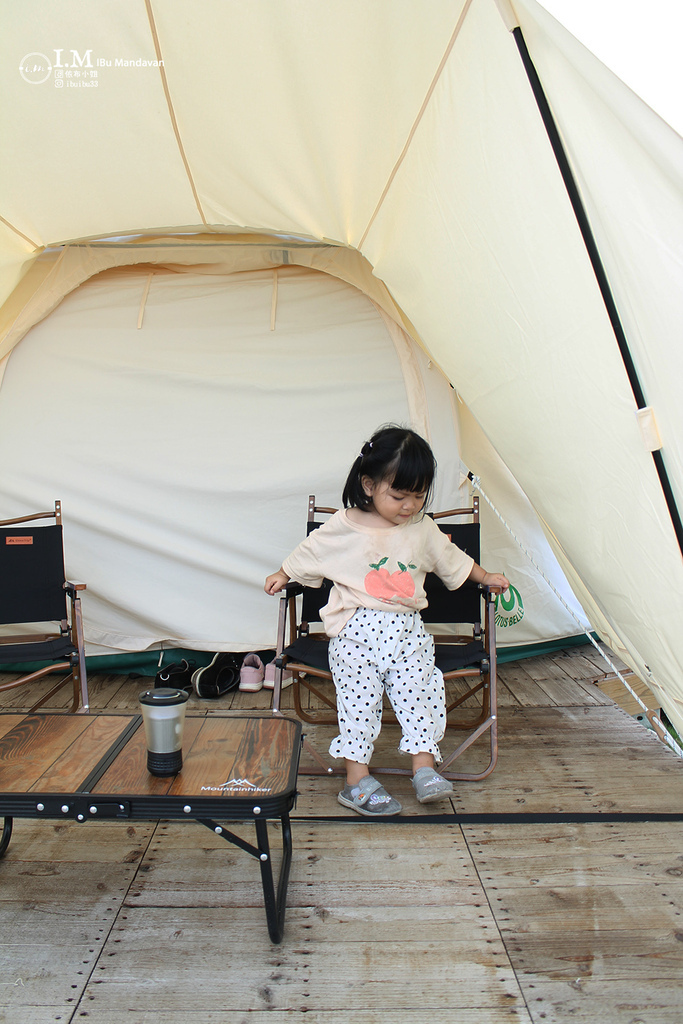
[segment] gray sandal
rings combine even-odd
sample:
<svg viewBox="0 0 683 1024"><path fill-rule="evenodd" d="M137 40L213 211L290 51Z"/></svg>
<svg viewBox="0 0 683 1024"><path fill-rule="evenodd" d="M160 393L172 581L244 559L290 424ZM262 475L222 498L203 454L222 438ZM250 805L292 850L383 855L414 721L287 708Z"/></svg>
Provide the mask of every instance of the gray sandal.
<svg viewBox="0 0 683 1024"><path fill-rule="evenodd" d="M447 798L453 794L453 787L452 783L437 773L434 769L424 766L416 771L412 781L416 794L418 802L423 803L431 802Z"/></svg>
<svg viewBox="0 0 683 1024"><path fill-rule="evenodd" d="M368 775L361 780L357 785L352 787L347 784L338 795L338 801L344 806L353 809L362 815L376 817L398 815L402 809L401 804L389 795L382 785L374 778Z"/></svg>

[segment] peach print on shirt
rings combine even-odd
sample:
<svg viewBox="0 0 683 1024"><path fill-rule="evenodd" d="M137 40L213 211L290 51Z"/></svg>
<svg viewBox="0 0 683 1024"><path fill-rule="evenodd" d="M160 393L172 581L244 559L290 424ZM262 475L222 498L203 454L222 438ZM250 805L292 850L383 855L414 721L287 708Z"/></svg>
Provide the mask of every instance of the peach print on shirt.
<svg viewBox="0 0 683 1024"><path fill-rule="evenodd" d="M394 601L412 597L415 592L415 582L408 570L417 568L411 562L407 566L398 561L399 570L390 574L384 565L388 560L388 556L383 558L377 563L370 563L371 570L366 576L364 582L366 592L372 597L386 601Z"/></svg>

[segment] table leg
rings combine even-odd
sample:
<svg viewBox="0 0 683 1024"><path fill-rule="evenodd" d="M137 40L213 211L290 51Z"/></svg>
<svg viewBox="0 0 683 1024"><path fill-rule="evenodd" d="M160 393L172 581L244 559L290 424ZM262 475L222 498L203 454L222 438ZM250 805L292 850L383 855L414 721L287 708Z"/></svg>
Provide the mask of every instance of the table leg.
<svg viewBox="0 0 683 1024"><path fill-rule="evenodd" d="M270 938L273 943L280 943L283 937L287 890L292 856L292 838L289 814L281 816L283 852L277 889L275 892L266 820L255 819L255 824L260 856L259 861L260 865L265 908Z"/></svg>
<svg viewBox="0 0 683 1024"><path fill-rule="evenodd" d="M13 823L13 817L4 817L4 825L1 838L0 839L0 858L3 857L9 845L12 833Z"/></svg>
<svg viewBox="0 0 683 1024"><path fill-rule="evenodd" d="M278 882L277 891L275 889L269 840L267 827L268 819L254 818L257 841L257 846L252 845L223 826L219 825L212 819L195 819L228 842L242 849L259 860L265 909L269 933L272 942L277 943L281 942L283 936L287 889L292 856L292 836L289 815L286 811L279 819L282 827L282 837L283 851Z"/></svg>

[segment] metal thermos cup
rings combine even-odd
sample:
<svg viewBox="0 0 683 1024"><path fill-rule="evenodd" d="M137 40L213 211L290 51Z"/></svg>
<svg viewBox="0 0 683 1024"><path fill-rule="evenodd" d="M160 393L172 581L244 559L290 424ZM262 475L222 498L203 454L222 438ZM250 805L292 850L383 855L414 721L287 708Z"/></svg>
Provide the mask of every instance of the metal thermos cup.
<svg viewBox="0 0 683 1024"><path fill-rule="evenodd" d="M184 691L172 688L156 688L142 692L139 697L146 736L147 752L147 766L150 773L157 776L169 776L177 774L182 769L182 738L186 704L189 695Z"/></svg>

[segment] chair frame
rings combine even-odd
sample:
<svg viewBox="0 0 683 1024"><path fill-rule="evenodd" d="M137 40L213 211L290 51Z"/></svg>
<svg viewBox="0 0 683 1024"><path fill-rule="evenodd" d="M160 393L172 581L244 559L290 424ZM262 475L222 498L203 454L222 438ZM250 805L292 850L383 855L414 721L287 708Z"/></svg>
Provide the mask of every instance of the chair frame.
<svg viewBox="0 0 683 1024"><path fill-rule="evenodd" d="M19 678L0 685L0 692L10 690L39 679L46 675L67 670L68 674L55 685L32 706L29 713L33 712L71 681L73 689L73 700L68 713L89 713L89 701L84 646L83 623L80 592L86 589L86 583L64 580L63 587L69 600L70 613L59 622L59 632L38 634L0 635L0 659L3 655L3 648L8 645L40 643L68 638L76 651L66 660L55 660L52 664L23 675ZM62 512L61 501L56 500L54 510L0 521L0 528L47 519L54 519L54 525L62 527ZM47 660L40 651L36 651L36 661ZM7 657L11 662L11 651L7 651Z"/></svg>
<svg viewBox="0 0 683 1024"><path fill-rule="evenodd" d="M501 587L490 587L479 584L478 588L485 605L484 624L473 622L473 637L482 640L487 655L481 668L462 668L444 672L444 682L455 679L476 678L476 682L447 706L447 729L469 730L469 734L441 764L438 771L447 779L462 781L479 781L487 777L496 767L498 752L497 707L497 672L495 620L495 596L501 592ZM284 650L301 635L308 635L309 623L303 622L297 625L296 597L304 592L304 587L291 581L283 590L280 599L272 711L279 716L284 669L292 673L294 709L299 719L310 724L337 724L336 705L311 682L309 677L330 681L331 673L288 658ZM480 738L488 733L488 762L481 772L457 772L449 770L449 766ZM316 763L316 768L299 767L302 774L318 775L327 774L344 775L344 768L332 767L308 741L304 739L304 747ZM449 720L449 716L469 698L482 692L481 712L475 720ZM479 525L479 497L473 495L472 506L430 514L433 519L438 520L468 515L473 523ZM302 684L335 714L324 711L312 713L302 706L300 690ZM315 495L310 495L308 503L308 524L317 523L316 515L332 515L338 509L315 505ZM433 634L435 644L453 644L474 638L456 634ZM411 769L378 767L373 764L372 771L376 774L412 775ZM383 724L398 724L393 712L383 709ZM324 633L312 634L320 637L321 643L329 640Z"/></svg>

